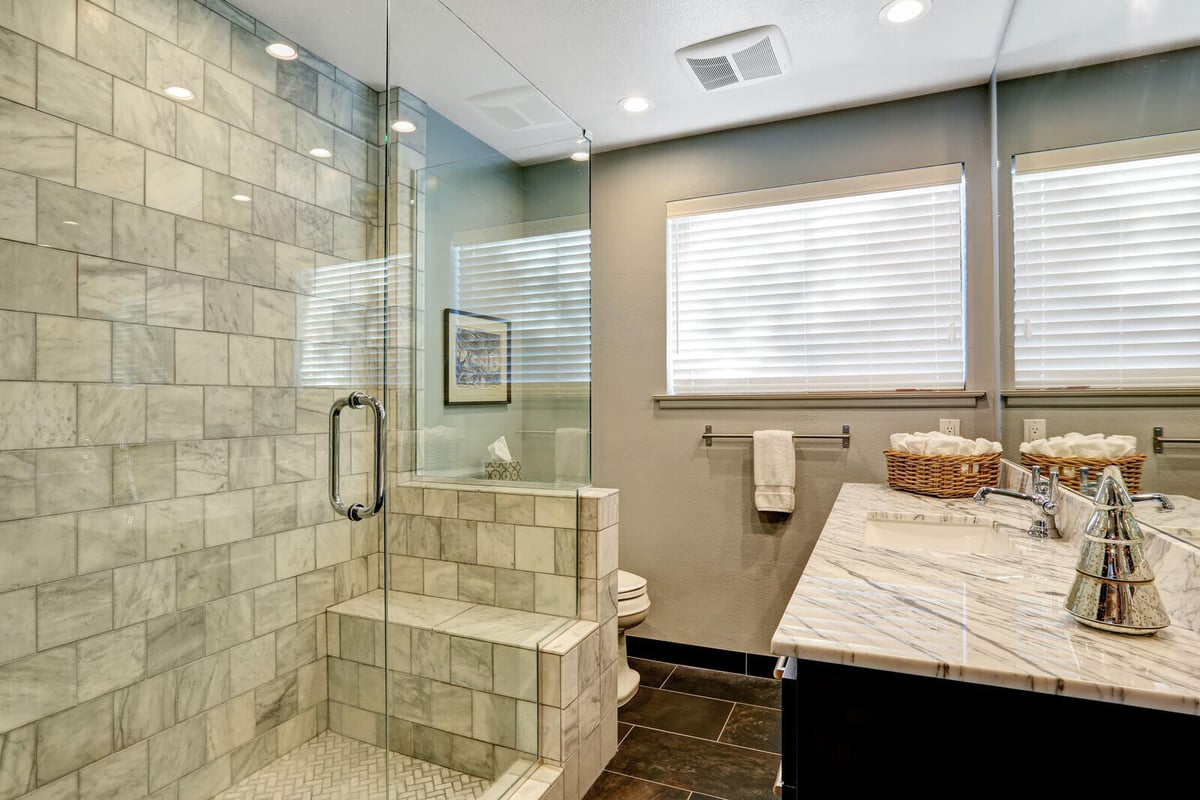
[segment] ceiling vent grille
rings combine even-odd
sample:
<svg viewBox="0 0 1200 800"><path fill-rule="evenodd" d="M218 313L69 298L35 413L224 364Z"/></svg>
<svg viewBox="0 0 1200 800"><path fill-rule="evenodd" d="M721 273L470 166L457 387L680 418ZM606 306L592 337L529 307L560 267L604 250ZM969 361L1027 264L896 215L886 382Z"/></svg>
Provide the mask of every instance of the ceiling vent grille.
<svg viewBox="0 0 1200 800"><path fill-rule="evenodd" d="M531 86L520 86L488 92L470 97L466 100L474 105L495 124L508 131L516 131L556 124L567 121L562 112L543 95Z"/></svg>
<svg viewBox="0 0 1200 800"><path fill-rule="evenodd" d="M791 68L790 54L779 27L771 25L747 30L713 39L683 48L676 52L678 60L695 83L706 92L777 77Z"/></svg>

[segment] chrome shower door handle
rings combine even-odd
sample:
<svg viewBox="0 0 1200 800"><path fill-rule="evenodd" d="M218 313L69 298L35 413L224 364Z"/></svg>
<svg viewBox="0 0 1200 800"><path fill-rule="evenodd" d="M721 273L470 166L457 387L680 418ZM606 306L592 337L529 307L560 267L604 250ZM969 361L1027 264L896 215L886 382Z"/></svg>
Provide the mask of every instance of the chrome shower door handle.
<svg viewBox="0 0 1200 800"><path fill-rule="evenodd" d="M386 412L382 403L378 399L357 390L346 398L335 401L330 409L329 422L330 447L329 460L330 502L337 512L353 521L359 521L375 515L383 508L385 497L386 441ZM374 474L373 497L370 507L358 502L347 507L340 496L340 413L347 406L356 409L370 407L374 417Z"/></svg>

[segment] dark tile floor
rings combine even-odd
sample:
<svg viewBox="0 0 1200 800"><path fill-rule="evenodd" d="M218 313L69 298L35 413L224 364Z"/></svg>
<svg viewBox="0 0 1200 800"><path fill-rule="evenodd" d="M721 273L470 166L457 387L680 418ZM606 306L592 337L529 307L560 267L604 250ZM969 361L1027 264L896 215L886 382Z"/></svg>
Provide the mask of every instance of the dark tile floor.
<svg viewBox="0 0 1200 800"><path fill-rule="evenodd" d="M618 734L620 743L617 752L584 800L770 800L780 761L780 685L774 680L631 658L631 666L641 674L641 687L633 699L618 711Z"/></svg>

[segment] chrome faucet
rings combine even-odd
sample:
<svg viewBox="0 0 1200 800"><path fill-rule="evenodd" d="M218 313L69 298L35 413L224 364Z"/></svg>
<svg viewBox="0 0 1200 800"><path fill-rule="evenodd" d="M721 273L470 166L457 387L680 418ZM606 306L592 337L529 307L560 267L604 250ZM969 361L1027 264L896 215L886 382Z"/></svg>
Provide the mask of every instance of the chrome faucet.
<svg viewBox="0 0 1200 800"><path fill-rule="evenodd" d="M1039 538L1061 538L1056 522L1056 515L1058 508L1055 498L1058 490L1059 476L1057 470L1052 470L1049 479L1042 479L1040 467L1035 466L1031 468L1033 493L1029 494L995 487L984 487L979 489L974 496L975 504L983 505L989 496L995 495L1020 500L1034 504L1036 508L1036 514L1027 532L1030 537Z"/></svg>

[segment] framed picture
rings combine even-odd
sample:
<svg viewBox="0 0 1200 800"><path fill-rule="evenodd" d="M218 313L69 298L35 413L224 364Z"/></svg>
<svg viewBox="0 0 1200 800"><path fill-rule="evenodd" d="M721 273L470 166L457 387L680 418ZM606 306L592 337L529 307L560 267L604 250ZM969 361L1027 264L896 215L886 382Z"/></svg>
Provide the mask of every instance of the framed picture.
<svg viewBox="0 0 1200 800"><path fill-rule="evenodd" d="M511 322L499 318L446 308L444 312L444 405L506 404L511 402Z"/></svg>

